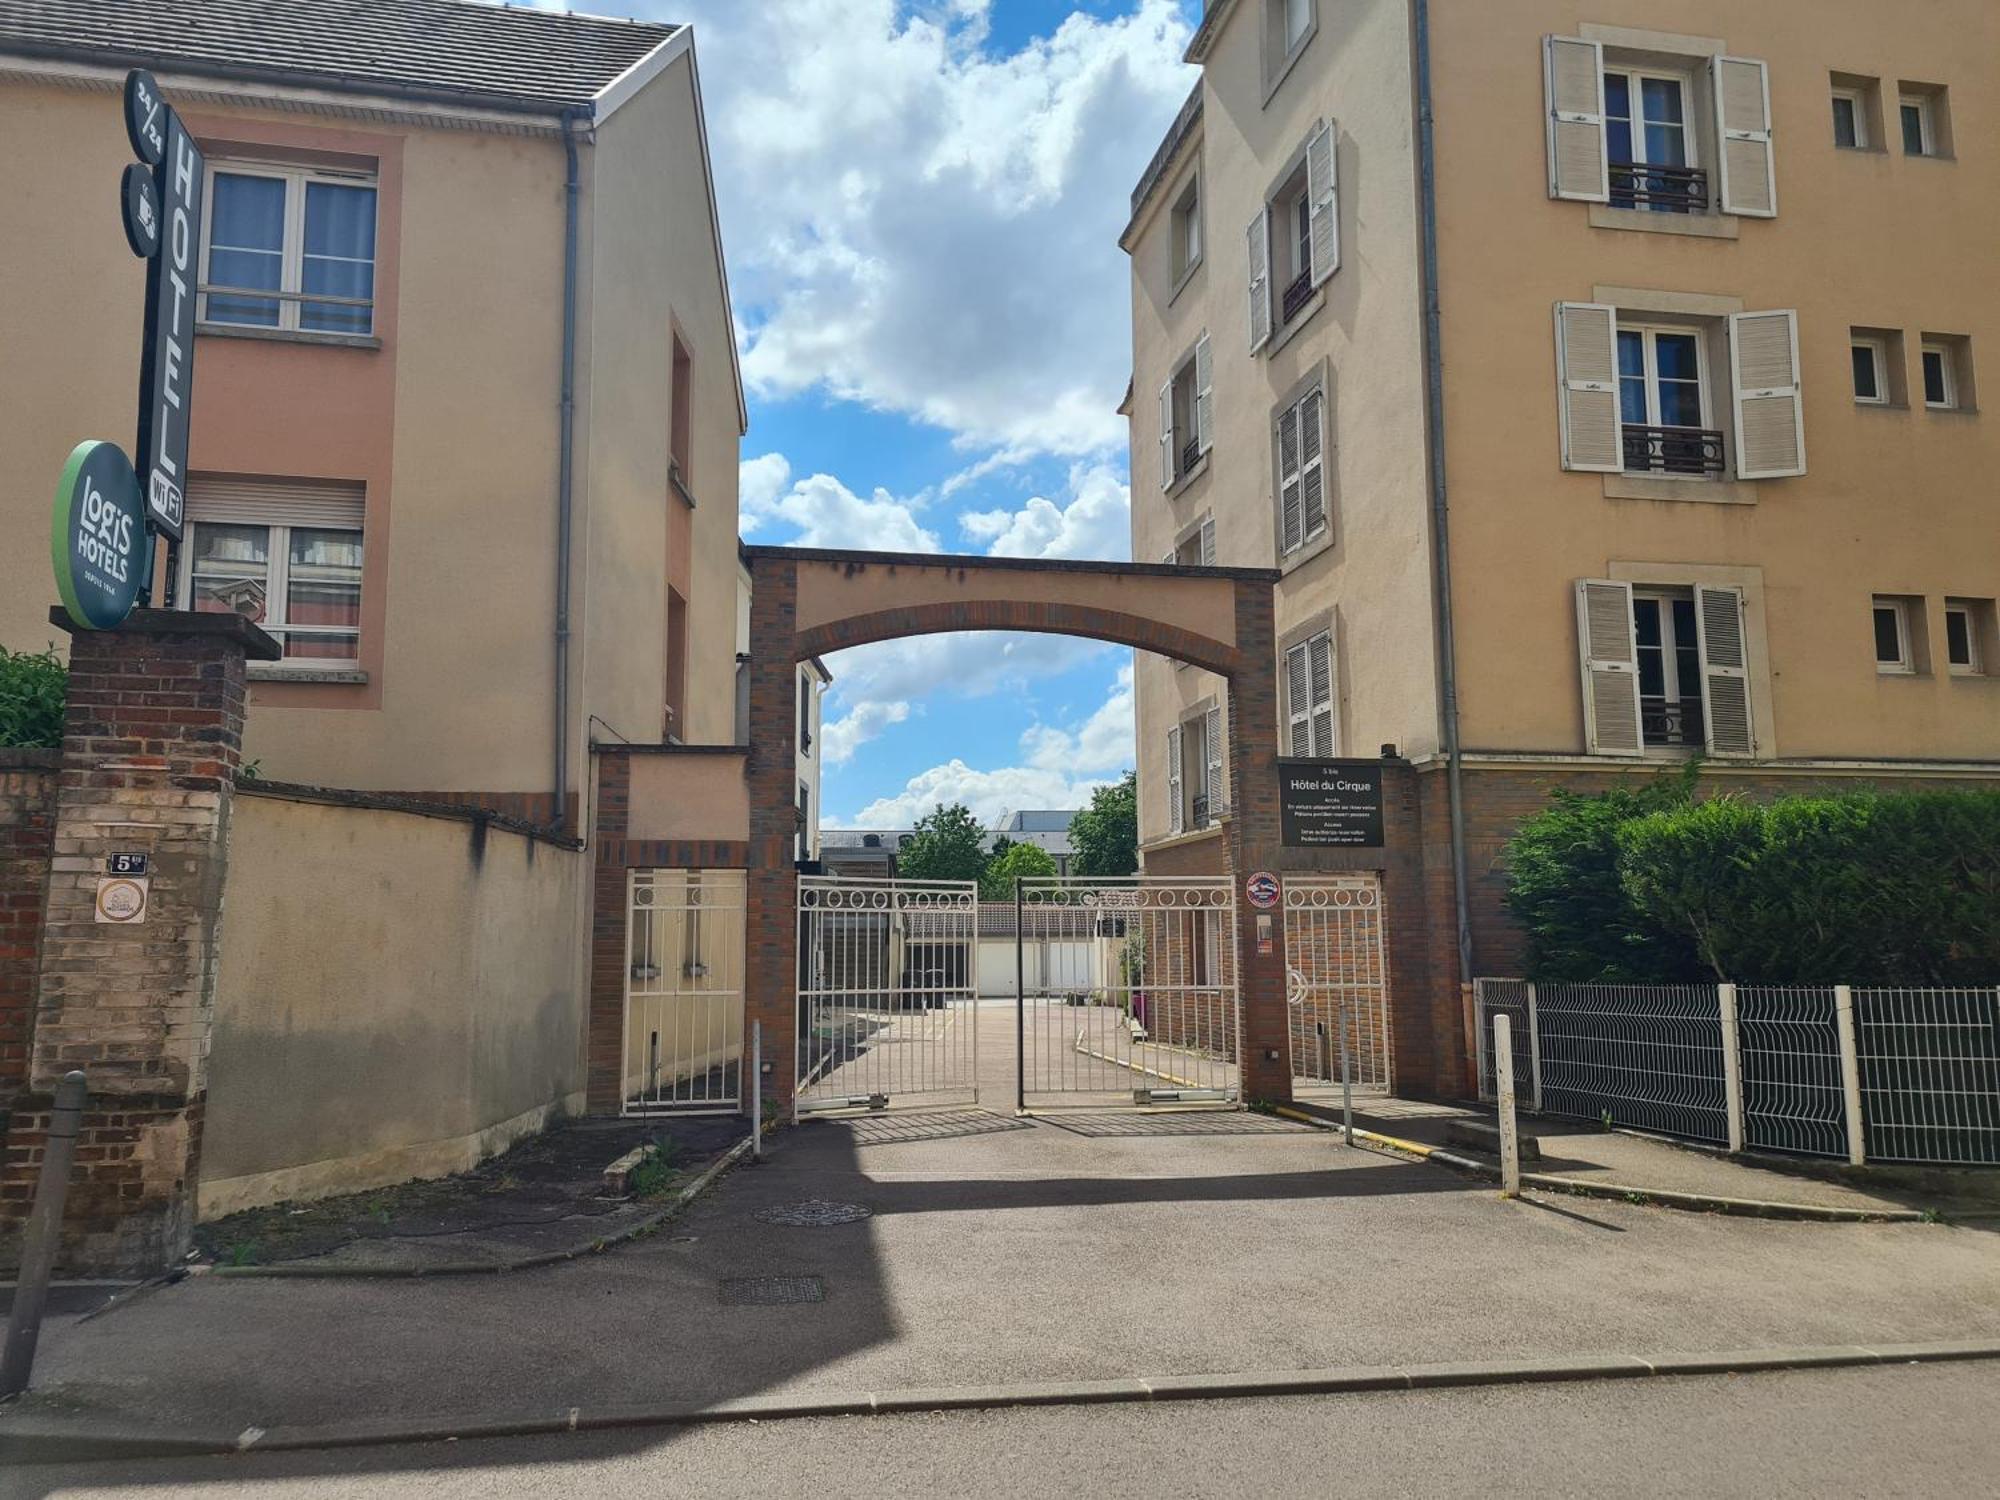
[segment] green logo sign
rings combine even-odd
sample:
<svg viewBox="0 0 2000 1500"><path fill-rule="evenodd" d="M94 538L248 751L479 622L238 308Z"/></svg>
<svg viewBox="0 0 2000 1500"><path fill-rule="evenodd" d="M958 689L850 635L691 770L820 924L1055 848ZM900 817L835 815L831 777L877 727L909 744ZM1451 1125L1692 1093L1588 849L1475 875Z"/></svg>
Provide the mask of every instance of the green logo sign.
<svg viewBox="0 0 2000 1500"><path fill-rule="evenodd" d="M144 524L145 504L133 465L116 443L91 440L79 444L68 458L57 487L51 537L51 554L60 599L74 623L86 629L110 629L121 623L132 609L151 555Z"/></svg>

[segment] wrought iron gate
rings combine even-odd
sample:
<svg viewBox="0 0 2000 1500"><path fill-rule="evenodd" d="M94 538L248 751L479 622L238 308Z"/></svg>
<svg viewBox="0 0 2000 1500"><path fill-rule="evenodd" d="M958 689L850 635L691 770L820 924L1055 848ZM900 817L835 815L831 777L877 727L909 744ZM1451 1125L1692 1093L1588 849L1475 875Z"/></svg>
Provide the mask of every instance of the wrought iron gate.
<svg viewBox="0 0 2000 1500"><path fill-rule="evenodd" d="M1036 879L1019 882L1016 916L1018 1107L1239 1100L1241 1019L1236 957L1234 885L1227 878Z"/></svg>
<svg viewBox="0 0 2000 1500"><path fill-rule="evenodd" d="M894 1102L977 1102L977 886L970 882L927 882L803 876L798 887L798 1048L797 1111L887 1106Z"/></svg>
<svg viewBox="0 0 2000 1500"><path fill-rule="evenodd" d="M1345 1033L1354 1087L1385 1093L1393 1086L1382 890L1379 875L1286 875L1283 882L1289 1028L1294 1094L1303 1098L1338 1092L1341 1084L1341 1039Z"/></svg>
<svg viewBox="0 0 2000 1500"><path fill-rule="evenodd" d="M628 887L628 944L622 1052L622 1108L627 1115L670 1111L732 1113L740 1109L743 1041L745 874L737 869L649 869L633 872Z"/></svg>

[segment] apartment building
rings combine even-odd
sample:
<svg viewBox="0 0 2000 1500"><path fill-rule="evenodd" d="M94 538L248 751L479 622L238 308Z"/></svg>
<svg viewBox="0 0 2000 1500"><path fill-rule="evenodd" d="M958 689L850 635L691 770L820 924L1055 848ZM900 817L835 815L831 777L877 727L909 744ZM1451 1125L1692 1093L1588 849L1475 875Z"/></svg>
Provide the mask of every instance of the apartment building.
<svg viewBox="0 0 2000 1500"><path fill-rule="evenodd" d="M1978 0L1942 0L1914 11L1854 0L1641 4L1636 0L1212 0L1187 54L1201 80L1138 183L1122 244L1132 259L1134 377L1130 408L1135 558L1280 567L1281 747L1290 756L1406 757L1420 778L1424 869L1460 882L1429 915L1439 984L1513 963L1498 861L1508 831L1557 784L1583 786L1701 755L1712 787L1759 792L1831 783L1918 784L2000 777L2000 527L1995 524L2000 442L1977 397L2000 307L1988 266L2000 221L2000 176L1982 155L2000 135L2000 13ZM1144 655L1137 669L1141 844L1149 864L1219 867L1229 795L1219 679Z"/></svg>
<svg viewBox="0 0 2000 1500"><path fill-rule="evenodd" d="M17 539L46 533L50 486L70 445L85 437L129 438L134 418L143 273L118 232L117 180L128 155L117 91L127 67L151 68L208 160L185 543L161 566L154 599L248 614L284 644L284 660L255 667L245 753L266 778L472 801L572 827L590 772L589 742L733 742L737 451L745 419L690 29L450 0L320 1L51 5L0 3L0 113L9 137L0 251L14 290L0 301L0 527ZM50 582L41 546L0 548L0 640L21 649L48 642Z"/></svg>

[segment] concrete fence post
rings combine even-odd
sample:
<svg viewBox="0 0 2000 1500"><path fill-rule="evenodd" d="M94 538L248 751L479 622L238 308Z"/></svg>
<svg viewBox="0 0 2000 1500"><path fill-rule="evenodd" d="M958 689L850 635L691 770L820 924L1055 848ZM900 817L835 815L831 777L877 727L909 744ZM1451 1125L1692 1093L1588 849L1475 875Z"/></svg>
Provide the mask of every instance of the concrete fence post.
<svg viewBox="0 0 2000 1500"><path fill-rule="evenodd" d="M33 1205L25 1231L20 1269L0 1360L0 1401L28 1388L50 1280L62 1234L63 1211L70 1181L80 1120L87 1093L85 1073L73 1069L60 1080L55 1093Z"/></svg>
<svg viewBox="0 0 2000 1500"><path fill-rule="evenodd" d="M1493 1017L1493 1045L1500 1140L1501 1174L1501 1193L1504 1198L1518 1198L1520 1190L1520 1173L1511 1029L1511 1018L1502 1013Z"/></svg>
<svg viewBox="0 0 2000 1500"><path fill-rule="evenodd" d="M1737 988L1734 983L1722 983L1717 988L1721 1026L1728 1150L1733 1153L1740 1152L1744 1144L1744 1112L1740 1065Z"/></svg>
<svg viewBox="0 0 2000 1500"><path fill-rule="evenodd" d="M1850 985L1836 984L1835 989L1835 1015L1843 1090L1849 1163L1860 1166L1865 1160L1865 1142L1858 1058L1858 1044L1852 990Z"/></svg>

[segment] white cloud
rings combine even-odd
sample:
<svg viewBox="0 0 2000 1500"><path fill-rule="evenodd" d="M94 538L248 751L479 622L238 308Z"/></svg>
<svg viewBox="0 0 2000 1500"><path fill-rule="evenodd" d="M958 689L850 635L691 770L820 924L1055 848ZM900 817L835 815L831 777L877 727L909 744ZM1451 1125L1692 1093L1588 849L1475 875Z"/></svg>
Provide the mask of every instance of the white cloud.
<svg viewBox="0 0 2000 1500"><path fill-rule="evenodd" d="M1064 506L1037 495L1019 509L963 513L958 520L965 534L984 544L990 554L1016 557L1126 560L1130 555L1129 487L1113 467L1102 463L1073 465L1068 476L1071 498Z"/></svg>
<svg viewBox="0 0 2000 1500"><path fill-rule="evenodd" d="M915 520L915 502L898 499L879 486L868 499L857 495L834 477L823 473L792 481L789 462L780 454L766 454L739 464L740 531L751 532L774 520L799 528L788 544L809 547L836 547L909 552L941 551L939 538Z"/></svg>
<svg viewBox="0 0 2000 1500"><path fill-rule="evenodd" d="M1021 765L989 771L976 770L957 758L911 777L901 793L873 801L842 825L856 827L907 827L942 803L964 802L984 826L990 826L1012 811L1021 808L1081 808L1094 790L1107 782L1100 780L1073 780L1059 771Z"/></svg>
<svg viewBox="0 0 2000 1500"><path fill-rule="evenodd" d="M1129 661L1119 669L1113 694L1074 732L1043 724L1032 725L1022 736L1022 747L1032 768L1072 775L1082 772L1121 770L1134 764L1135 726L1133 667Z"/></svg>
<svg viewBox="0 0 2000 1500"><path fill-rule="evenodd" d="M844 765L862 744L877 738L890 726L904 722L909 716L912 707L905 701L878 701L860 702L840 718L825 723L821 733L822 758L825 764Z"/></svg>
<svg viewBox="0 0 2000 1500"><path fill-rule="evenodd" d="M894 0L645 0L637 9L695 23L723 224L742 327L744 375L759 396L783 397L811 389L936 424L970 446L1083 456L1121 445L1125 427L1114 411L1129 367L1129 268L1116 244L1136 176L1185 97L1194 73L1179 61L1190 30L1181 0L1138 0L1129 15L1070 14L1051 34L1008 52L990 47L985 0L911 6Z"/></svg>
<svg viewBox="0 0 2000 1500"><path fill-rule="evenodd" d="M1003 690L1030 692L1040 683L1114 648L1102 642L1067 636L1009 632L963 632L913 637L852 648L825 658L834 679L832 691L838 703L850 712L862 706L915 701L945 690L963 697L981 697Z"/></svg>

